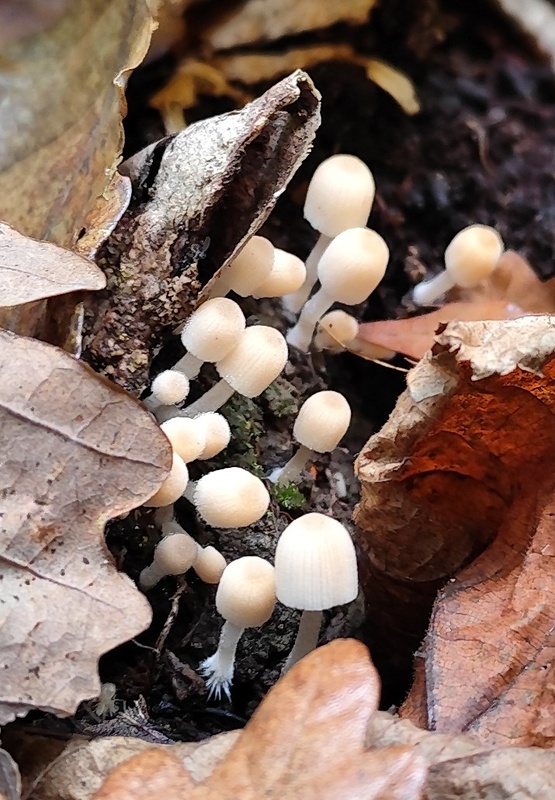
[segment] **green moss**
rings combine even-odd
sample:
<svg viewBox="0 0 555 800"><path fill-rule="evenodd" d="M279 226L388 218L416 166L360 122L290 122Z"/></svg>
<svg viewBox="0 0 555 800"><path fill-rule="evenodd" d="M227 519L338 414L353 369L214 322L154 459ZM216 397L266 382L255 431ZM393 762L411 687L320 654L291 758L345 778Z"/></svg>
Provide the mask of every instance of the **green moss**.
<svg viewBox="0 0 555 800"><path fill-rule="evenodd" d="M282 377L278 377L265 391L263 395L270 411L278 418L296 415L299 409L299 403L292 386L287 380Z"/></svg>
<svg viewBox="0 0 555 800"><path fill-rule="evenodd" d="M264 424L261 410L253 400L235 394L222 408L222 412L228 421L231 429L232 438L227 448L214 461L215 463L222 462L222 466L239 466L260 477L264 477L264 471L258 460L258 441L264 430Z"/></svg>
<svg viewBox="0 0 555 800"><path fill-rule="evenodd" d="M283 485L275 485L273 488L273 493L274 497L280 506L286 510L299 510L303 508L305 504L305 498L297 486L293 483L288 483Z"/></svg>

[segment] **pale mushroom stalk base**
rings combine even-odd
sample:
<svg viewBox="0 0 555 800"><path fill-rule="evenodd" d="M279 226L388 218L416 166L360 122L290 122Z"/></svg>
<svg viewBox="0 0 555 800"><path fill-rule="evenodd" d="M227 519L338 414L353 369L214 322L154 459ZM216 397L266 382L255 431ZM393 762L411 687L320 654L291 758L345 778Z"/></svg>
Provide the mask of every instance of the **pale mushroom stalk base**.
<svg viewBox="0 0 555 800"><path fill-rule="evenodd" d="M422 282L414 287L412 297L413 301L416 305L425 306L432 304L440 297L453 288L454 283L452 278L447 270L443 270L431 279Z"/></svg>
<svg viewBox="0 0 555 800"><path fill-rule="evenodd" d="M232 386L223 379L217 383L196 401L178 412L178 416L192 417L200 413L205 412L216 411L228 401L235 392Z"/></svg>
<svg viewBox="0 0 555 800"><path fill-rule="evenodd" d="M313 287L317 280L317 268L321 257L332 240L330 237L321 234L305 263L306 271L306 277L301 287L296 292L283 296L283 304L285 308L294 313L298 313L309 297Z"/></svg>
<svg viewBox="0 0 555 800"><path fill-rule="evenodd" d="M303 611L300 622L298 633L293 647L282 669L282 675L288 672L294 664L316 648L323 617L322 611Z"/></svg>
<svg viewBox="0 0 555 800"><path fill-rule="evenodd" d="M194 494L196 486L197 481L189 481L189 482L182 496L190 502L194 504Z"/></svg>
<svg viewBox="0 0 555 800"><path fill-rule="evenodd" d="M173 367L172 369L181 372L191 379L193 379L197 377L204 362L196 357L191 353L186 353Z"/></svg>
<svg viewBox="0 0 555 800"><path fill-rule="evenodd" d="M165 405L152 394L143 400L143 402L147 409L152 413L156 412L160 408Z"/></svg>
<svg viewBox="0 0 555 800"><path fill-rule="evenodd" d="M314 455L315 451L301 444L298 450L286 464L283 468L277 470L270 476L270 480L274 482L278 486L293 482L298 478L308 462Z"/></svg>
<svg viewBox="0 0 555 800"><path fill-rule="evenodd" d="M144 590L151 590L166 574L154 563L142 570L139 576L139 586Z"/></svg>
<svg viewBox="0 0 555 800"><path fill-rule="evenodd" d="M304 305L296 325L287 334L286 339L289 344L296 347L303 352L307 352L317 323L330 307L333 303L334 299L328 295L324 289L320 288L316 294Z"/></svg>
<svg viewBox="0 0 555 800"><path fill-rule="evenodd" d="M209 697L213 695L218 701L223 693L229 700L230 696L230 687L233 679L235 655L239 640L244 632L244 628L239 627L230 622L226 621L222 629L217 652L200 663L199 671L206 680L206 685L209 693Z"/></svg>

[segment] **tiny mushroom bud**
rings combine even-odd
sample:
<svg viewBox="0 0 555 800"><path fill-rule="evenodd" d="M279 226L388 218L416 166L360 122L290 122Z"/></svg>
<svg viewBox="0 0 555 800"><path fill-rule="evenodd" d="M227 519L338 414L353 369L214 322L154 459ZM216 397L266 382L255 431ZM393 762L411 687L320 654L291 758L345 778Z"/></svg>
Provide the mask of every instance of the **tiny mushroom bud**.
<svg viewBox="0 0 555 800"><path fill-rule="evenodd" d="M183 417L172 417L161 424L161 429L169 440L174 451L182 458L185 463L189 463L199 458L206 446L206 435L203 427L194 419Z"/></svg>
<svg viewBox="0 0 555 800"><path fill-rule="evenodd" d="M316 453L330 452L335 449L347 430L351 419L351 409L345 397L338 392L325 390L317 393L309 397L301 407L293 427L293 436L300 446L296 453L284 467L277 474L272 476L279 486L296 479L310 458Z"/></svg>
<svg viewBox="0 0 555 800"><path fill-rule="evenodd" d="M230 685L233 679L235 657L238 642L245 628L261 626L269 619L273 612L276 603L274 568L270 563L257 556L245 556L231 562L224 570L216 594L216 608L225 621L216 653L203 661L200 666L200 670L205 677L209 692L219 699L222 693L230 697Z"/></svg>
<svg viewBox="0 0 555 800"><path fill-rule="evenodd" d="M285 299L286 307L295 313L300 310L308 298L317 278L317 270L318 262L333 238L342 232L350 228L364 227L367 223L375 196L375 183L372 173L360 159L354 156L345 154L337 154L323 161L316 170L308 186L304 209L304 215L313 228L321 234L306 263L306 278L301 288Z"/></svg>
<svg viewBox="0 0 555 800"><path fill-rule="evenodd" d="M274 259L274 248L269 240L260 236L252 236L230 264L223 268L220 274L209 289L209 294L211 298L226 294L231 290L244 298L250 295L271 275Z"/></svg>
<svg viewBox="0 0 555 800"><path fill-rule="evenodd" d="M302 351L308 350L315 326L331 305L337 301L351 306L363 302L375 289L384 276L389 257L389 250L383 238L374 231L366 228L353 228L339 234L327 248L318 265L318 275L321 287L303 308L296 325L288 332L287 341Z"/></svg>
<svg viewBox="0 0 555 800"><path fill-rule="evenodd" d="M218 410L235 392L250 398L260 395L278 376L285 366L288 356L287 344L281 333L274 328L261 325L257 325L246 329L242 334L236 347L225 357L215 365L221 380L205 393L201 398L178 413L188 416L194 416L200 412Z"/></svg>
<svg viewBox="0 0 555 800"><path fill-rule="evenodd" d="M189 393L189 381L186 375L181 372L172 369L163 371L152 381L151 387L152 395L145 400L145 404L149 409L153 411L162 405L173 405L181 402L186 398Z"/></svg>
<svg viewBox="0 0 555 800"><path fill-rule="evenodd" d="M198 555L193 565L194 570L200 579L209 584L218 584L227 565L225 558L217 549L210 545L203 548L199 547Z"/></svg>
<svg viewBox="0 0 555 800"><path fill-rule="evenodd" d="M187 487L189 477L187 467L184 461L178 454L174 452L172 467L170 472L160 488L144 505L151 507L160 507L170 505L183 495Z"/></svg>
<svg viewBox="0 0 555 800"><path fill-rule="evenodd" d="M254 298L273 297L280 297L295 292L302 286L306 276L306 267L300 258L286 251L276 248L273 268L268 278L261 284L256 289L253 293Z"/></svg>
<svg viewBox="0 0 555 800"><path fill-rule="evenodd" d="M347 529L337 521L320 513L309 513L295 520L286 527L278 540L275 557L276 594L279 601L289 607L303 610L296 642L283 668L284 673L295 663L316 647L322 619L322 610L350 602L356 598L358 591L357 561L354 546Z"/></svg>
<svg viewBox="0 0 555 800"><path fill-rule="evenodd" d="M207 460L212 458L227 447L231 438L231 430L228 422L223 415L216 412L208 412L197 415L194 419L200 427L204 434L205 438L205 445L202 451L197 458L200 460Z"/></svg>
<svg viewBox="0 0 555 800"><path fill-rule="evenodd" d="M267 511L270 498L266 488L260 479L243 469L235 466L209 472L197 481L192 492L192 500L198 513L209 525L219 528L238 528L250 525L260 519Z"/></svg>
<svg viewBox="0 0 555 800"><path fill-rule="evenodd" d="M413 291L413 302L418 305L428 305L454 287L471 288L489 277L495 268L504 250L504 243L495 229L484 225L476 224L467 227L459 232L446 248L444 256L445 269L433 278L417 285Z"/></svg>
<svg viewBox="0 0 555 800"><path fill-rule="evenodd" d="M367 342L363 339L358 338L359 323L353 316L342 310L333 310L322 317L318 324L318 329L313 341L314 348L334 354L343 352L346 350L363 356L369 359L380 359L387 360L395 357L395 351Z"/></svg>
<svg viewBox="0 0 555 800"><path fill-rule="evenodd" d="M198 556L199 545L189 534L177 532L166 536L160 541L156 547L152 564L140 572L139 583L142 589L151 589L164 577L168 575L178 575L182 574L192 567Z"/></svg>
<svg viewBox="0 0 555 800"><path fill-rule="evenodd" d="M235 346L241 334L245 328L245 318L238 304L227 298L218 297L207 301L190 315L181 333L181 340L188 352L175 365L173 369L181 371L190 378L195 378L204 362L215 362L227 355Z"/></svg>

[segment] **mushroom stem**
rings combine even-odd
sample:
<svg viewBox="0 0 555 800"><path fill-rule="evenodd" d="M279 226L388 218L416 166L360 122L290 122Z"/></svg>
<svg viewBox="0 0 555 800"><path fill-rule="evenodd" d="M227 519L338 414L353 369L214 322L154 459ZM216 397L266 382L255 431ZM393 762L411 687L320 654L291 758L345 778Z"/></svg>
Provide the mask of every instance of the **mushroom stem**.
<svg viewBox="0 0 555 800"><path fill-rule="evenodd" d="M446 269L439 273L429 280L423 281L413 288L413 299L414 303L420 306L426 306L431 304L438 298L454 287L454 282L452 277Z"/></svg>
<svg viewBox="0 0 555 800"><path fill-rule="evenodd" d="M233 679L235 654L239 640L245 629L226 620L222 629L217 650L214 654L203 661L200 665L199 671L206 679L206 685L210 696L214 695L216 699L220 699L222 692L230 699L230 685Z"/></svg>
<svg viewBox="0 0 555 800"><path fill-rule="evenodd" d="M282 675L288 672L291 667L309 653L316 648L323 617L322 611L309 611L305 610L302 614L296 639L293 647L282 669Z"/></svg>
<svg viewBox="0 0 555 800"><path fill-rule="evenodd" d="M191 417L202 412L207 412L216 411L229 400L235 391L231 385L225 380L221 379L196 401L190 405L186 407L177 415Z"/></svg>
<svg viewBox="0 0 555 800"><path fill-rule="evenodd" d="M159 583L160 580L165 577L167 573L156 564L154 561L152 564L142 570L139 577L139 585L144 590L149 590Z"/></svg>
<svg viewBox="0 0 555 800"><path fill-rule="evenodd" d="M278 470L274 471L269 479L279 486L295 481L305 467L307 463L313 456L315 451L301 444L299 449L285 465L284 467Z"/></svg>
<svg viewBox="0 0 555 800"><path fill-rule="evenodd" d="M309 255L305 263L306 271L306 277L301 287L295 292L285 296L283 299L284 306L290 311L294 313L298 313L305 303L310 295L312 289L318 278L317 273L318 262L332 240L331 237L321 234Z"/></svg>
<svg viewBox="0 0 555 800"><path fill-rule="evenodd" d="M315 327L319 320L331 306L334 301L322 287L316 293L304 306L296 324L288 333L286 337L287 342L304 352L308 351Z"/></svg>
<svg viewBox="0 0 555 800"><path fill-rule="evenodd" d="M191 353L186 353L173 367L173 369L186 375L188 378L193 379L197 377L204 362L196 357Z"/></svg>

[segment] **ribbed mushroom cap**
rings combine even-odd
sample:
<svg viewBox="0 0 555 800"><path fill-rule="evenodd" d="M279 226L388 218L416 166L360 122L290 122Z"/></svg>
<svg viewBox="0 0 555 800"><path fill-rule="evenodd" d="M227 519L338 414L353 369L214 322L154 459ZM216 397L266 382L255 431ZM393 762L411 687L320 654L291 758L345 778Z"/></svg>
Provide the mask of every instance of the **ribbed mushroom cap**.
<svg viewBox="0 0 555 800"><path fill-rule="evenodd" d="M357 563L354 546L347 529L336 520L318 513L309 513L295 520L286 527L278 540L275 557L276 592L278 600L288 607L312 611L319 611L350 602L356 598L358 591Z"/></svg>
<svg viewBox="0 0 555 800"><path fill-rule="evenodd" d="M206 412L194 417L195 422L199 425L205 437L205 445L198 457L199 460L206 460L212 458L227 447L231 438L231 432L229 424L223 415L216 412Z"/></svg>
<svg viewBox="0 0 555 800"><path fill-rule="evenodd" d="M496 230L488 226L476 224L461 230L452 240L445 251L445 266L456 285L465 288L470 288L485 279L491 274L504 250L504 243Z"/></svg>
<svg viewBox="0 0 555 800"><path fill-rule="evenodd" d="M313 228L326 236L333 238L346 229L365 226L371 210L375 194L375 183L371 172L361 160L352 155L338 154L327 159L318 166L309 184L304 207L304 215Z"/></svg>
<svg viewBox="0 0 555 800"><path fill-rule="evenodd" d="M173 533L162 538L155 549L154 560L157 569L167 575L178 575L187 571L193 564L197 557L199 549L199 545L192 537L185 533Z"/></svg>
<svg viewBox="0 0 555 800"><path fill-rule="evenodd" d="M318 268L318 276L323 289L334 300L350 305L354 305L367 299L384 277L389 257L389 250L383 238L373 230L365 228L352 228L341 233L333 239L319 261Z"/></svg>
<svg viewBox="0 0 555 800"><path fill-rule="evenodd" d="M226 297L218 297L205 302L189 317L181 334L182 343L190 353L201 361L214 362L228 354L236 344L239 337L245 328L245 318L238 304Z"/></svg>
<svg viewBox="0 0 555 800"><path fill-rule="evenodd" d="M268 562L257 556L246 556L232 561L223 572L216 594L216 608L223 618L240 628L257 627L264 624L271 617L276 601L274 567Z"/></svg>
<svg viewBox="0 0 555 800"><path fill-rule="evenodd" d="M196 460L202 453L206 445L206 435L203 426L194 419L183 417L174 417L160 424L161 429L168 438L174 450L183 460L186 463Z"/></svg>
<svg viewBox="0 0 555 800"><path fill-rule="evenodd" d="M287 344L281 333L274 328L261 325L256 325L246 329L241 336L237 345L230 354L217 363L216 367L220 376L239 394L251 398L259 395L276 379L285 366L288 356Z"/></svg>
<svg viewBox="0 0 555 800"><path fill-rule="evenodd" d="M304 262L299 258L291 253L275 248L274 264L271 272L267 279L254 290L253 296L257 298L266 297L280 297L287 294L295 292L303 285L306 277L306 268Z"/></svg>
<svg viewBox="0 0 555 800"><path fill-rule="evenodd" d="M319 328L314 339L314 344L317 349L322 349L341 350L340 345L345 345L353 340L358 334L359 323L353 316L342 310L337 309L325 314L319 321Z"/></svg>
<svg viewBox="0 0 555 800"><path fill-rule="evenodd" d="M199 479L194 489L193 502L198 512L205 521L213 527L226 528L245 527L260 519L267 511L270 498L266 488L260 479L243 469L236 467L230 467L211 472Z"/></svg>
<svg viewBox="0 0 555 800"><path fill-rule="evenodd" d="M160 488L144 505L150 507L160 507L169 505L175 502L178 498L182 496L187 486L189 477L187 467L182 458L174 452L172 467L170 472Z"/></svg>
<svg viewBox="0 0 555 800"><path fill-rule="evenodd" d="M295 421L293 429L293 436L301 444L310 449L319 453L330 452L335 449L347 430L351 419L351 410L349 404L343 395L334 391L321 391L309 397L302 405Z"/></svg>
<svg viewBox="0 0 555 800"><path fill-rule="evenodd" d="M253 236L229 265L224 269L223 276L233 291L243 297L249 296L270 276L274 262L274 248L269 240L260 236Z"/></svg>
<svg viewBox="0 0 555 800"><path fill-rule="evenodd" d="M198 554L194 566L194 570L199 577L205 582L211 584L217 584L220 580L223 573L227 565L226 559L217 549L210 545L203 548L199 546Z"/></svg>
<svg viewBox="0 0 555 800"><path fill-rule="evenodd" d="M152 382L151 389L153 395L164 405L171 405L182 402L186 398L189 393L189 380L184 374L176 370L164 370L156 376Z"/></svg>

